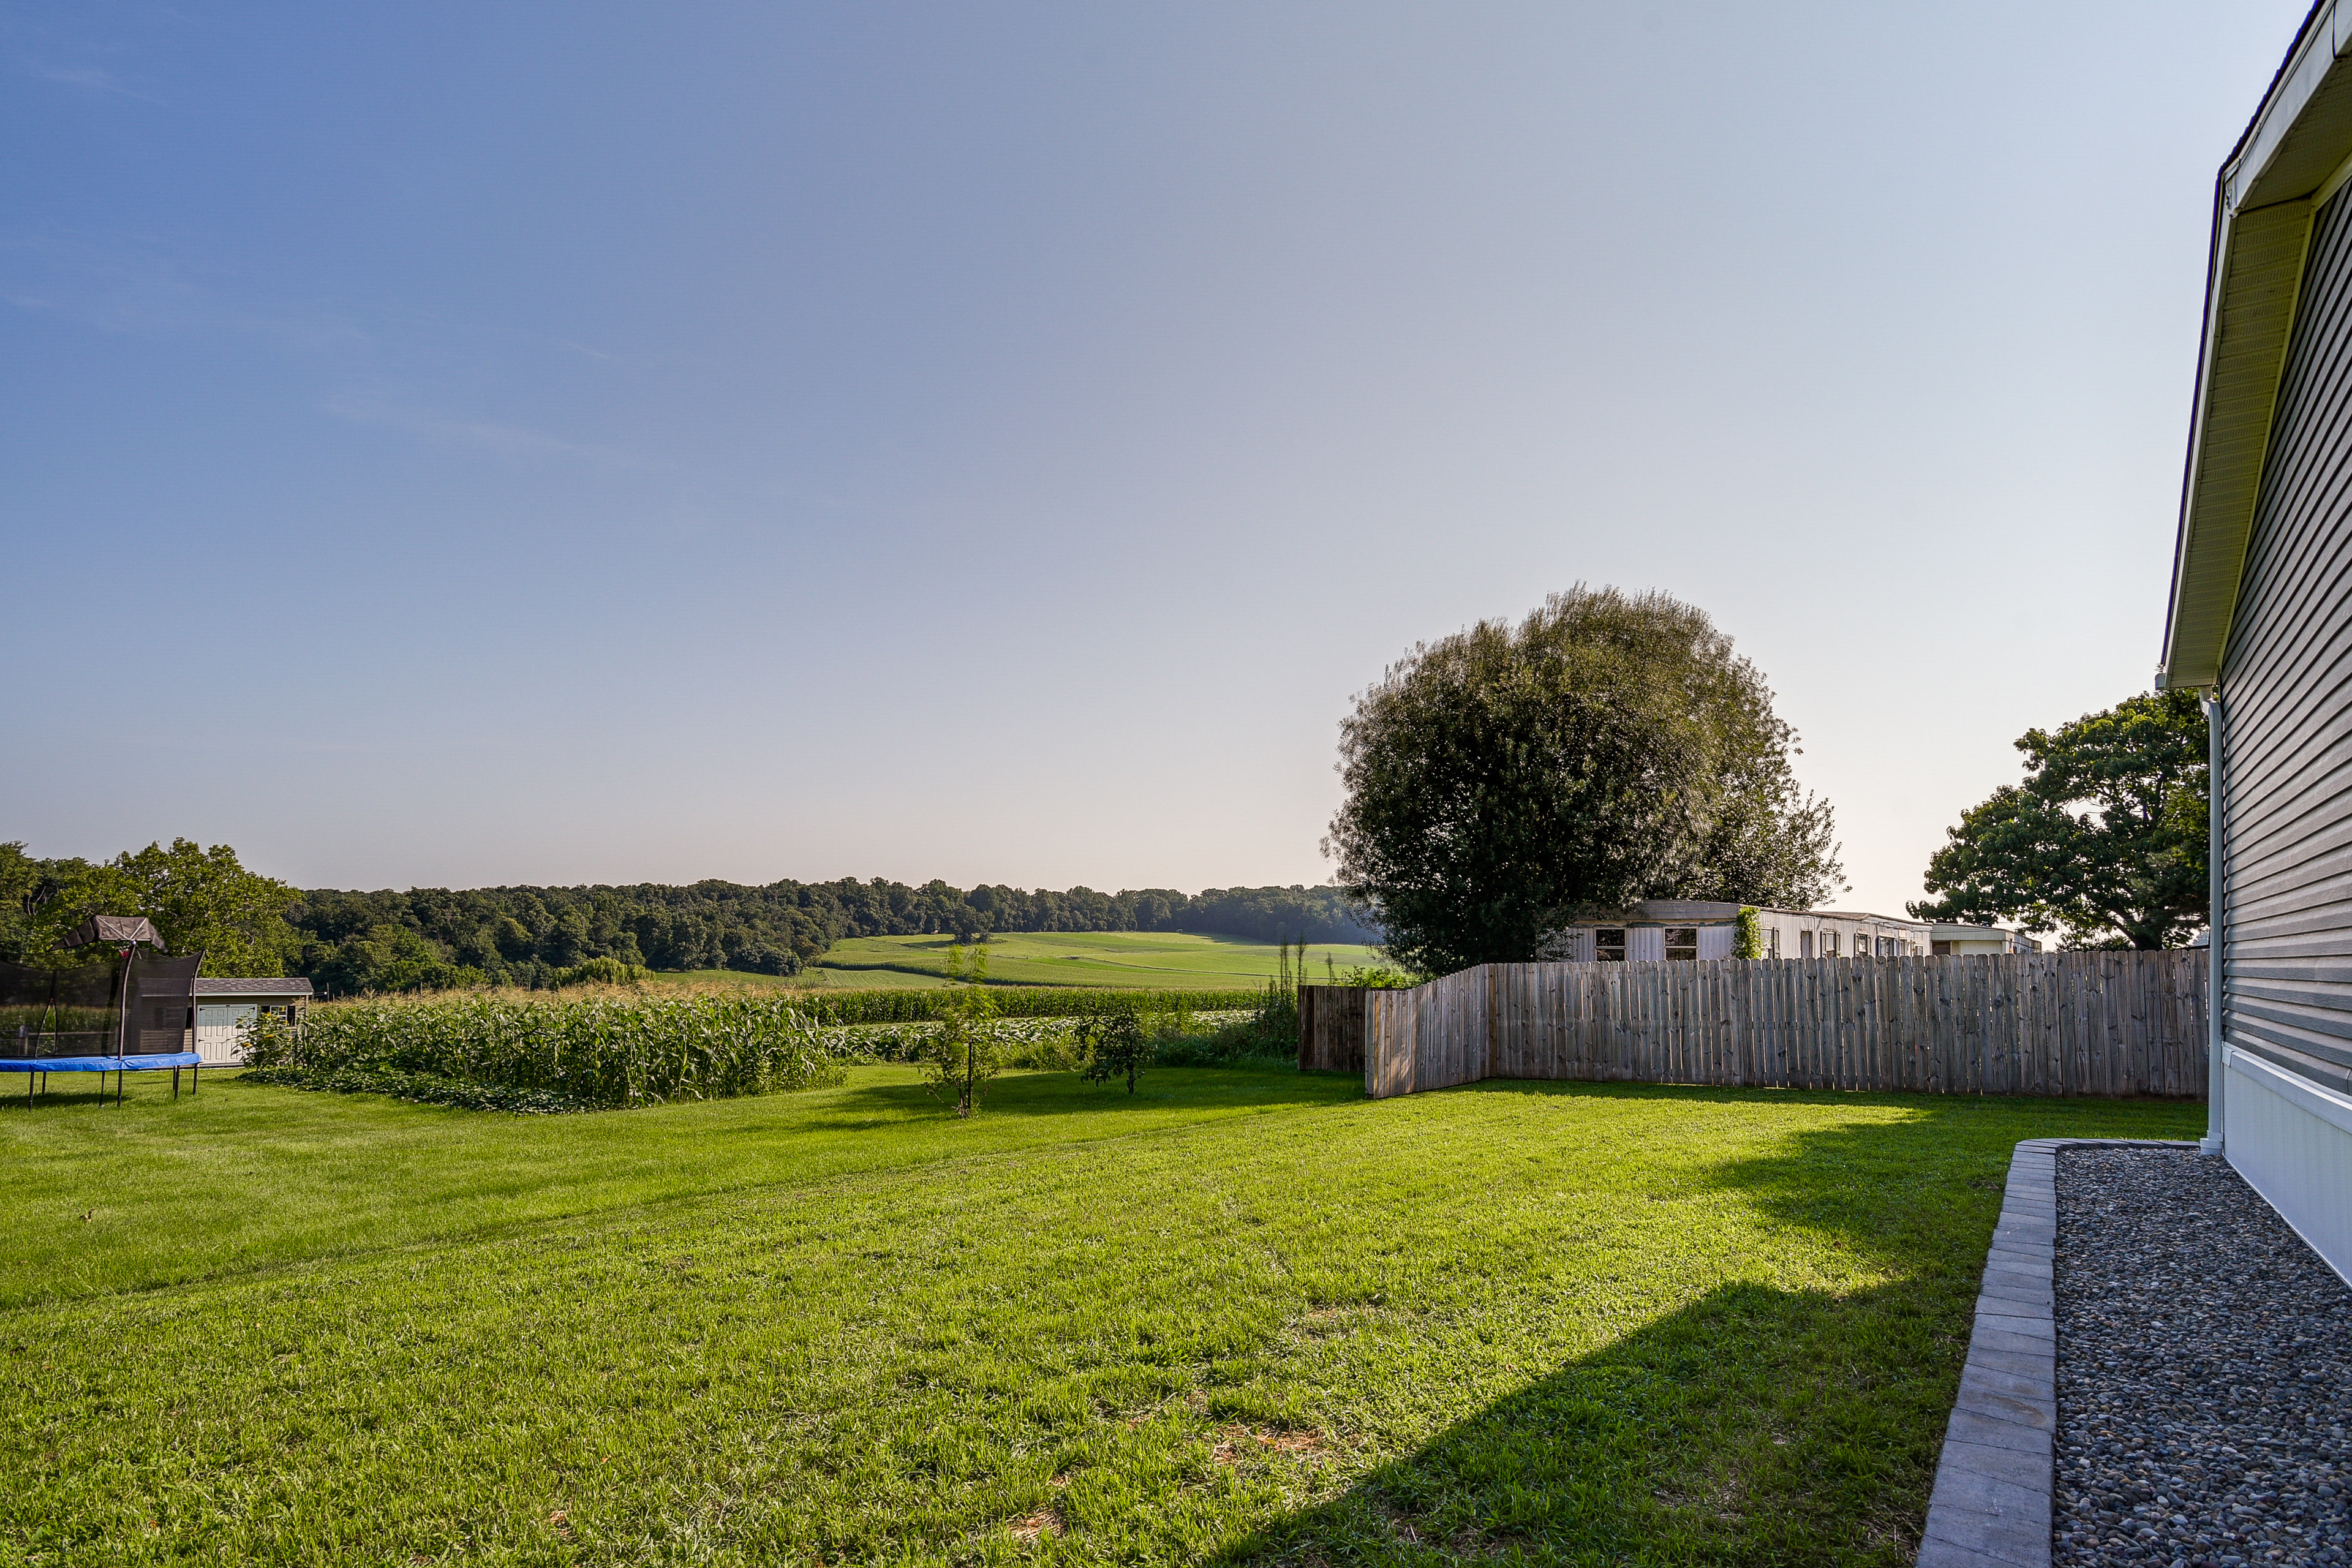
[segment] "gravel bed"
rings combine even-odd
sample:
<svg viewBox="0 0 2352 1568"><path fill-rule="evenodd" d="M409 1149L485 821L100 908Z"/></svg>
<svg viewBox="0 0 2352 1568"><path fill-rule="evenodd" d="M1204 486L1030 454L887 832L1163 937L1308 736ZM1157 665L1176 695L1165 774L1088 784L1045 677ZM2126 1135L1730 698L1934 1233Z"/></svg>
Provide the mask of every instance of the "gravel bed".
<svg viewBox="0 0 2352 1568"><path fill-rule="evenodd" d="M2077 1147L2059 1152L2054 1269L2057 1422L2053 1500L2053 1568L2143 1562L2181 1567L2352 1563L2352 1292L2223 1161L2183 1150Z"/></svg>

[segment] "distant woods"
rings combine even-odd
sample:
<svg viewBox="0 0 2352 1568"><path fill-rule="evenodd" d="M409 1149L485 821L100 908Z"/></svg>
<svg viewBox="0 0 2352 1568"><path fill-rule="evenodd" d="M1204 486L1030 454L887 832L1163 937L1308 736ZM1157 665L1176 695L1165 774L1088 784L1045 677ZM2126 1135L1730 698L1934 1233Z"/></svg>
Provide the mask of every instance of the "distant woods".
<svg viewBox="0 0 2352 1568"><path fill-rule="evenodd" d="M600 957L662 971L721 969L791 976L847 937L944 934L971 942L992 932L1181 931L1331 943L1377 942L1335 888L1215 889L1192 896L1171 889L1029 891L999 885L961 889L936 880L919 887L877 879L812 884L788 880L755 887L708 880L688 886L537 887L367 893L321 890L304 893L290 920L304 939L299 971L336 994L488 984L546 984L553 973Z"/></svg>
<svg viewBox="0 0 2352 1568"><path fill-rule="evenodd" d="M992 931L1184 931L1331 944L1379 941L1338 889L1295 886L1227 889L1024 890L1002 885L959 889L937 879L919 887L881 879L806 883L531 887L394 891L299 890L242 870L232 849L182 842L100 865L30 858L22 844L0 845L0 958L42 960L84 912L154 913L174 947L205 946L231 962L206 963L207 973L302 974L333 995L502 984L545 986L596 960L666 971L720 969L790 976L848 937L943 934L973 941ZM168 909L146 906L169 895Z"/></svg>

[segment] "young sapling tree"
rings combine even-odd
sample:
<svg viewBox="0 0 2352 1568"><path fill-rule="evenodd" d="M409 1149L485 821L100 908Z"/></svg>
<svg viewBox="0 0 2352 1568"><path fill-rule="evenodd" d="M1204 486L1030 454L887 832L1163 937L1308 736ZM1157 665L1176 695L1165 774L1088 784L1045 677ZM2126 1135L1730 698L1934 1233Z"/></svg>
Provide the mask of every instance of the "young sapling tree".
<svg viewBox="0 0 2352 1568"><path fill-rule="evenodd" d="M1003 1067L1003 1046L995 1024L998 1006L984 986L988 955L984 948L974 952L969 982L965 980L962 959L964 949L961 943L950 950L950 979L959 983L956 994L940 1014L940 1026L926 1044L924 1061L927 1086L932 1094L951 1100L960 1118L976 1114L983 1089Z"/></svg>
<svg viewBox="0 0 2352 1568"><path fill-rule="evenodd" d="M1129 1094L1134 1094L1139 1075L1154 1061L1156 1047L1132 1007L1120 1007L1106 1014L1086 1019L1077 1029L1087 1056L1082 1072L1087 1080L1105 1084L1124 1076Z"/></svg>

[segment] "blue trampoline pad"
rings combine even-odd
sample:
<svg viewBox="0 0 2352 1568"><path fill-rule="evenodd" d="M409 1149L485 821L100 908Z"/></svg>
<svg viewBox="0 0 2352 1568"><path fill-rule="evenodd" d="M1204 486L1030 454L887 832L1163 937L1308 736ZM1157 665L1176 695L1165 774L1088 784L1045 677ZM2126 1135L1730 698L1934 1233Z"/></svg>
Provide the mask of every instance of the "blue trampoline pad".
<svg viewBox="0 0 2352 1568"><path fill-rule="evenodd" d="M110 1057L69 1057L48 1058L0 1058L0 1073L107 1072L163 1069L199 1067L202 1059L197 1052L184 1052Z"/></svg>

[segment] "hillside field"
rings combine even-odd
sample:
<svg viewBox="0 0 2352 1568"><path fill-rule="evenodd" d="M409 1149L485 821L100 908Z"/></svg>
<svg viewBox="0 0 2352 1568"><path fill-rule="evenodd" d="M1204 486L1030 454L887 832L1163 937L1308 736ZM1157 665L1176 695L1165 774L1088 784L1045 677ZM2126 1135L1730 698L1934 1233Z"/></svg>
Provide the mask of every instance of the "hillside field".
<svg viewBox="0 0 2352 1568"><path fill-rule="evenodd" d="M2011 1146L2029 1136L2194 1136L2201 1107L1501 1081L1378 1102L1339 1074L1159 1068L1132 1095L1053 1072L1007 1076L971 1121L956 1119L902 1068L858 1068L835 1089L575 1116L506 1117L219 1079L176 1101L146 1074L120 1110L88 1089L0 1101L12 1219L0 1243L0 1448L20 1460L0 1503L0 1563L95 1564L1811 1564L1900 1568L1912 1561Z"/></svg>
<svg viewBox="0 0 2352 1568"><path fill-rule="evenodd" d="M941 976L900 970L870 969L829 971L814 964L797 976L782 977L721 969L653 972L649 983L653 987L697 991L745 990L759 992L821 989L836 991L860 990L936 989L950 984Z"/></svg>
<svg viewBox="0 0 2352 1568"><path fill-rule="evenodd" d="M990 983L1011 984L1220 989L1262 985L1278 972L1278 945L1249 939L1170 932L995 933L986 945ZM839 984L872 985L889 973L945 977L953 938L939 936L849 938L835 943L813 967ZM1308 948L1308 981L1321 980L1327 958L1339 969L1382 963L1375 949L1361 945L1319 944Z"/></svg>

